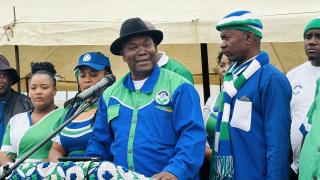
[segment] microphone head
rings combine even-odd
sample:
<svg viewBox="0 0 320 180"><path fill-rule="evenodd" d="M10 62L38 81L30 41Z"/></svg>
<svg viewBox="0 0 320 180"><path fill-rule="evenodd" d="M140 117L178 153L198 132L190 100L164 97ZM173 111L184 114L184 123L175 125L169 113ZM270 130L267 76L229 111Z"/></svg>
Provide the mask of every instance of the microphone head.
<svg viewBox="0 0 320 180"><path fill-rule="evenodd" d="M112 74L107 74L109 75L104 76L104 78L108 78L110 81L110 82L114 83L116 81L116 77Z"/></svg>
<svg viewBox="0 0 320 180"><path fill-rule="evenodd" d="M79 94L78 93L77 99L84 100L90 97L96 97L100 96L100 95L105 89L106 88L110 86L116 81L116 77L112 74L107 74L109 75L104 76L101 80L89 88L83 91Z"/></svg>
<svg viewBox="0 0 320 180"><path fill-rule="evenodd" d="M104 76L99 82L92 86L92 87L96 85L96 84L100 84L98 86L102 88L104 88L110 86L116 81L116 77L112 74L107 74L109 75Z"/></svg>

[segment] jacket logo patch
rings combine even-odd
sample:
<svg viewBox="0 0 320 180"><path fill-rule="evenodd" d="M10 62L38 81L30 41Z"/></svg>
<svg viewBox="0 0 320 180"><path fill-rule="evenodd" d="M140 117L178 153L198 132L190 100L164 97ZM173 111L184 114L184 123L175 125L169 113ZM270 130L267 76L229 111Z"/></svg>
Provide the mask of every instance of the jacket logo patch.
<svg viewBox="0 0 320 180"><path fill-rule="evenodd" d="M170 94L166 91L165 90L158 92L156 95L155 100L158 104L163 105L165 105L169 103L170 101Z"/></svg>
<svg viewBox="0 0 320 180"><path fill-rule="evenodd" d="M302 90L302 86L300 84L296 84L296 86L295 84L292 90L293 95L298 95Z"/></svg>

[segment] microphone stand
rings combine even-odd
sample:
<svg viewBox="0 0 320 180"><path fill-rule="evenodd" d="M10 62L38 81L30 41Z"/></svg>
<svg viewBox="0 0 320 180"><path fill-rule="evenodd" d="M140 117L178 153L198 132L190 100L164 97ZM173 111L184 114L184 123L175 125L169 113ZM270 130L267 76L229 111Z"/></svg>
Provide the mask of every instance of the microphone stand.
<svg viewBox="0 0 320 180"><path fill-rule="evenodd" d="M14 169L15 169L21 164L36 151L50 140L57 134L66 126L80 114L93 104L97 102L98 98L96 97L92 97L91 99L84 101L85 105L84 106L80 106L74 114L60 126L45 139L42 141L32 149L22 158L18 161L11 167L6 169L5 165L4 168L3 166L4 171L2 175L0 176L0 180L2 180L4 179L11 174Z"/></svg>

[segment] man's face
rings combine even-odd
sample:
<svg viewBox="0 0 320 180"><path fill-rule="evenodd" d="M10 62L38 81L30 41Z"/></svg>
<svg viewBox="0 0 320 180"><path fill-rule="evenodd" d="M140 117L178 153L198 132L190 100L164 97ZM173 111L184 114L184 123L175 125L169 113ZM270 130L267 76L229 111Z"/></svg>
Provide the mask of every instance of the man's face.
<svg viewBox="0 0 320 180"><path fill-rule="evenodd" d="M220 36L222 40L222 42L220 45L223 54L228 57L229 60L233 62L238 61L246 60L247 47L246 44L247 43L246 38L246 32L238 30L230 29L220 30Z"/></svg>
<svg viewBox="0 0 320 180"><path fill-rule="evenodd" d="M0 96L6 94L10 89L11 85L11 81L9 77L9 74L5 71L0 71Z"/></svg>
<svg viewBox="0 0 320 180"><path fill-rule="evenodd" d="M133 80L140 80L144 79L149 76L155 66L157 62L156 58L157 50L153 41L151 37L147 36L137 36L130 39L124 43L122 47L123 57L124 61L126 61L130 69Z"/></svg>
<svg viewBox="0 0 320 180"><path fill-rule="evenodd" d="M320 66L320 29L312 29L308 31L307 31L304 36L304 42L305 52L309 59L313 65Z"/></svg>

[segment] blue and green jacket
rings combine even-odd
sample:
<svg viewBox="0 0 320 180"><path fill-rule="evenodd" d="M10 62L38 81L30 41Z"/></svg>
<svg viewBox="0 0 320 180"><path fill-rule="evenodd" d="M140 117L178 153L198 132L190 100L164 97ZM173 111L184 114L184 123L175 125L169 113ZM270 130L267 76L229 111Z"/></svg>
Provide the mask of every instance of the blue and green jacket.
<svg viewBox="0 0 320 180"><path fill-rule="evenodd" d="M89 142L87 150L87 156L97 156L101 157L105 160L111 160L117 165L122 166L150 177L157 173L165 171L172 173L180 179L198 179L198 172L203 161L205 146L206 134L201 113L200 102L198 94L192 84L182 77L165 69L160 69L157 65L151 74L140 90L135 89L130 73L118 81L112 86L108 88L100 99L96 120L93 131L93 135Z"/></svg>

